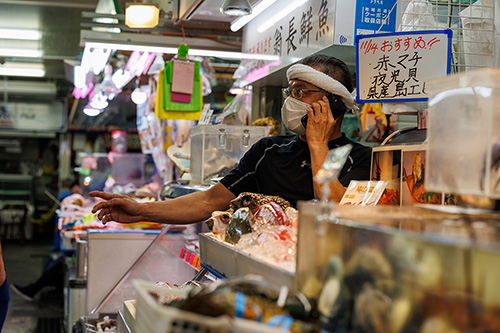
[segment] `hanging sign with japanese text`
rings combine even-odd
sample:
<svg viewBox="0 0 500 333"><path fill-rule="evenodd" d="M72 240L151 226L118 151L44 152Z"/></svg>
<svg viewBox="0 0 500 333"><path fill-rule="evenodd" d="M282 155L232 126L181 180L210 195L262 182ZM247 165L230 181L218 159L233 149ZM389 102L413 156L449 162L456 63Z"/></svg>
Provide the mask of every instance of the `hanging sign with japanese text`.
<svg viewBox="0 0 500 333"><path fill-rule="evenodd" d="M452 30L413 31L406 32L356 36L357 58L357 103L377 102L424 101L428 99L425 90L425 83L429 79L449 74L451 61L451 46Z"/></svg>
<svg viewBox="0 0 500 333"><path fill-rule="evenodd" d="M396 10L397 0L356 0L356 16L355 29L356 35L367 34L373 34L381 31L384 32L392 32L396 31L396 20L397 8Z"/></svg>
<svg viewBox="0 0 500 333"><path fill-rule="evenodd" d="M241 64L244 68L243 73L246 81L252 82L278 69L295 62L304 57L319 51L333 44L336 0L278 0L247 24L244 29L243 42L243 53L251 55L247 59L243 59ZM266 60L261 56L267 56Z"/></svg>

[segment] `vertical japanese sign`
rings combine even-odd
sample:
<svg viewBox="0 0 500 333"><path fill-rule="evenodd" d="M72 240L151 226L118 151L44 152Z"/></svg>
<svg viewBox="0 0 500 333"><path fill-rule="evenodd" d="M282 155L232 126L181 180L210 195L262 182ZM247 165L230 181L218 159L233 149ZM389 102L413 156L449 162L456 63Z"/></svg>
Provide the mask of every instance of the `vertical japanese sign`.
<svg viewBox="0 0 500 333"><path fill-rule="evenodd" d="M277 0L274 4L247 24L244 29L243 46L243 52L247 54L266 55L273 56L274 60L243 59L241 64L245 67L246 81L252 82L269 73L269 66L273 66L277 69L293 63L302 58L325 48L333 44L334 30L334 23L336 0Z"/></svg>
<svg viewBox="0 0 500 333"><path fill-rule="evenodd" d="M446 75L450 73L452 31L448 29L436 31L416 31L397 33L356 36L357 54L357 103L375 102L422 101L428 100L425 90L425 82L432 78Z"/></svg>
<svg viewBox="0 0 500 333"><path fill-rule="evenodd" d="M355 35L372 34L379 32L392 32L396 31L396 19L397 7L396 9L397 0L356 0L356 7Z"/></svg>

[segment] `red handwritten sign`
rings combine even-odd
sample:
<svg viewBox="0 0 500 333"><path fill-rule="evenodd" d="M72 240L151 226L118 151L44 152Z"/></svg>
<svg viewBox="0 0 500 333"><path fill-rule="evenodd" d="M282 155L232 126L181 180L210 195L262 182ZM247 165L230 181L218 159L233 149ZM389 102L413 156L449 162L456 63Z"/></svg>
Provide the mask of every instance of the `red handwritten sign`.
<svg viewBox="0 0 500 333"><path fill-rule="evenodd" d="M357 102L370 102L379 101L384 102L405 100L409 101L426 100L425 83L428 79L448 74L450 69L451 45L451 30L443 30L439 31L416 31L400 33L357 36L357 71L358 75L357 96Z"/></svg>
<svg viewBox="0 0 500 333"><path fill-rule="evenodd" d="M374 54L378 50L384 53L387 53L393 51L397 52L402 49L405 51L412 50L427 49L431 50L433 45L440 42L443 38L434 37L429 40L425 39L422 35L415 38L413 37L408 37L404 39L398 38L395 40L384 39L379 41L372 38L363 41L358 49L366 54L370 52ZM403 40L403 46L401 43Z"/></svg>

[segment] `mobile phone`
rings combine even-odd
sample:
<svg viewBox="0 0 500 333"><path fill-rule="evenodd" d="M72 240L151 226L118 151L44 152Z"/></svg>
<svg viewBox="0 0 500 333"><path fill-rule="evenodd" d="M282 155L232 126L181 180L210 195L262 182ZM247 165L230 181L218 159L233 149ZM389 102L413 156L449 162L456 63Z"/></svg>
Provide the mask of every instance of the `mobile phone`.
<svg viewBox="0 0 500 333"><path fill-rule="evenodd" d="M331 95L327 96L334 119L336 120L346 112L346 107L344 103L341 100L339 96L334 94L329 94ZM306 126L307 128L307 113L304 117L302 117L301 122L305 128Z"/></svg>

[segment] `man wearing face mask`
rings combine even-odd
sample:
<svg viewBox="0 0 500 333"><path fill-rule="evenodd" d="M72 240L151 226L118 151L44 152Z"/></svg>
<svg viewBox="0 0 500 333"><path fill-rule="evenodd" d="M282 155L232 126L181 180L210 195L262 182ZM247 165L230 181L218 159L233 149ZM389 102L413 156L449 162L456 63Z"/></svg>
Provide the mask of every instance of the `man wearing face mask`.
<svg viewBox="0 0 500 333"><path fill-rule="evenodd" d="M126 196L100 192L90 192L91 196L106 200L95 205L93 210L104 223L111 221L130 223L141 221L150 221L172 224L184 224L197 222L209 218L214 210L227 210L230 201L243 192L250 192L281 196L295 206L298 200L310 200L319 196L320 188L313 180L313 176L318 172L326 158L329 150L349 143L353 144L353 149L337 180L332 184L330 200L340 201L350 180L368 180L370 172L371 149L350 141L340 130L343 115L346 110L355 108L354 100L351 95L352 83L348 68L341 60L325 55L314 55L305 58L288 69L289 88L282 90L285 98L282 110L283 121L289 130L295 132L295 135L266 137L256 142L243 157L235 168L218 183L205 191L197 192L166 201L156 202L138 203Z"/></svg>

